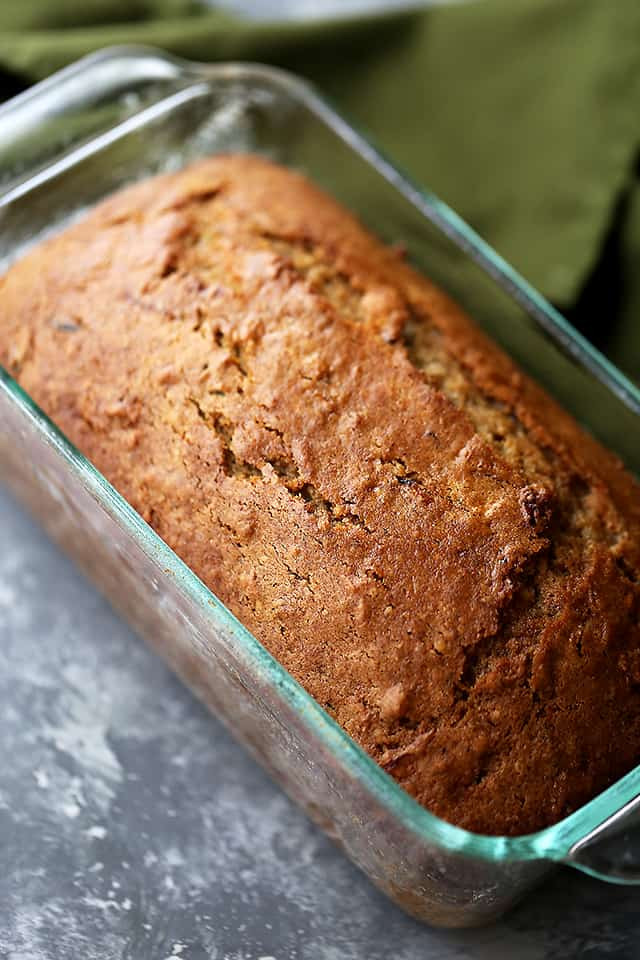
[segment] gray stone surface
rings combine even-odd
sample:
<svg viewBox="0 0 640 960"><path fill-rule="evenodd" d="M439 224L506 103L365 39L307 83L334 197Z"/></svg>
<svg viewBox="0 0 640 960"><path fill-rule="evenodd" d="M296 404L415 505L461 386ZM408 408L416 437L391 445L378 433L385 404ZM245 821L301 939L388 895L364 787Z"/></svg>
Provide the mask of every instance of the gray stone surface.
<svg viewBox="0 0 640 960"><path fill-rule="evenodd" d="M640 891L608 886L567 871L560 872L499 924L479 931L447 932L424 929L390 905L291 803L130 631L4 492L0 493L0 960L299 960L419 960L569 960L573 958L631 960L640 957Z"/></svg>

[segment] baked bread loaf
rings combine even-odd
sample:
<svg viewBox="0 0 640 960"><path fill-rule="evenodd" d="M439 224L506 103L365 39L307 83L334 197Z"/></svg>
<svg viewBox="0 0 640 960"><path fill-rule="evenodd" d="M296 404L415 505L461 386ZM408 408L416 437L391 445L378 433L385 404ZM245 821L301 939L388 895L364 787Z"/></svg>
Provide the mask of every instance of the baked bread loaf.
<svg viewBox="0 0 640 960"><path fill-rule="evenodd" d="M215 156L184 171L138 183L100 204L85 219L32 250L0 279L0 361L70 438L202 579L367 752L422 804L449 821L488 834L522 834L556 822L640 762L640 490L622 466L517 368L449 299L304 178L255 156Z"/></svg>

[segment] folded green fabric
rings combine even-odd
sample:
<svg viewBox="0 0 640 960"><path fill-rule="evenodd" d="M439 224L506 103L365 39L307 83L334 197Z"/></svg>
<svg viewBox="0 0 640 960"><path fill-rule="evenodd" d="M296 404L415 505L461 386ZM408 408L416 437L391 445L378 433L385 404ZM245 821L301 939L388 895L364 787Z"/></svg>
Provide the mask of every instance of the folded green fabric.
<svg viewBox="0 0 640 960"><path fill-rule="evenodd" d="M489 0L427 9L415 15L307 23L252 23L181 0L25 0L0 5L0 67L34 80L89 51L115 43L148 43L200 60L255 59L284 66L309 77L360 125L366 128L397 164L446 200L550 299L568 312L579 301L582 312L575 315L628 372L640 378L640 284L637 267L640 254L640 191L633 177L640 131L640 5L637 0ZM619 248L615 272L596 274L605 288L591 298L579 297L600 256L616 210L625 214L616 236ZM617 284L608 299L606 283Z"/></svg>

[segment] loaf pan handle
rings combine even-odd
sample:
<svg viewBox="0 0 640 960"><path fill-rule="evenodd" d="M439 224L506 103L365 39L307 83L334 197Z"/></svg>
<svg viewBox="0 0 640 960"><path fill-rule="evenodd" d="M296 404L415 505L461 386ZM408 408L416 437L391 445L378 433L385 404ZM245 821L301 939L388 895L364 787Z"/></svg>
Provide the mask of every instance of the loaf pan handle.
<svg viewBox="0 0 640 960"><path fill-rule="evenodd" d="M588 834L573 845L563 862L587 874L612 883L632 885L640 885L640 793Z"/></svg>

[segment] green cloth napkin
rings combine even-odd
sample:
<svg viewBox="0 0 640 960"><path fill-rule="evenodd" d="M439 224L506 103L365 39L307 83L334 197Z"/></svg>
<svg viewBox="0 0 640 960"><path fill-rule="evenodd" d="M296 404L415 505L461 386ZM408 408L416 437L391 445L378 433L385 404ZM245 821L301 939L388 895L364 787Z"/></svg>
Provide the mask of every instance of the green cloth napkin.
<svg viewBox="0 0 640 960"><path fill-rule="evenodd" d="M116 43L148 43L199 60L254 59L286 67L310 78L416 179L444 198L516 267L634 377L640 378L640 188L635 170L640 134L640 3L636 0L489 0L431 8L412 14L307 23L262 23L245 21L187 0L24 0L0 4L0 68L28 79L38 79L91 50Z"/></svg>

